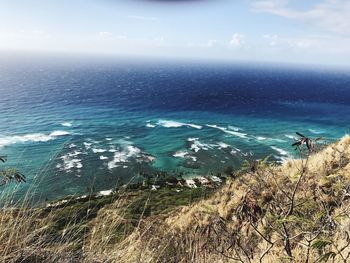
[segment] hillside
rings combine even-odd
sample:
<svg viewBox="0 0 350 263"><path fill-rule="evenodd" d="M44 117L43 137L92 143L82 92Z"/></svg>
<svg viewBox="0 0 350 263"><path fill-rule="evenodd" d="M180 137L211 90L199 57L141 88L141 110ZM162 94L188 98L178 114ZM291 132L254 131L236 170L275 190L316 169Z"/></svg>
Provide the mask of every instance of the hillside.
<svg viewBox="0 0 350 263"><path fill-rule="evenodd" d="M0 262L7 262L255 262L348 262L350 258L350 136L345 136L343 139L305 158L286 161L282 166L264 161L255 162L245 166L239 172L232 174L225 184L213 193L204 188L194 189L187 189L180 193L165 189L158 191L126 191L106 197L70 202L61 207L30 209L22 208L2 211L0 217Z"/></svg>

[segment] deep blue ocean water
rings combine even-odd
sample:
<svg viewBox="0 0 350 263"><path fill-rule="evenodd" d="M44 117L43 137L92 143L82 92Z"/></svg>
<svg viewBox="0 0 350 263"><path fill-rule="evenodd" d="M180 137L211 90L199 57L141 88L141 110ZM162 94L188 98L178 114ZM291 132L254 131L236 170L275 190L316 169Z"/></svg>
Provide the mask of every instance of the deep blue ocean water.
<svg viewBox="0 0 350 263"><path fill-rule="evenodd" d="M0 60L0 153L9 156L8 166L14 166L27 175L28 183L19 186L18 196L30 189L35 198L52 200L70 194L83 194L93 187L95 191L113 188L119 182L126 182L141 172L167 171L172 174L183 172L185 176L202 175L219 172L229 165L238 168L244 159L258 159L271 153L278 162L295 154L291 146L296 130L312 137L324 136L329 142L335 140L350 132L350 72L343 71L270 65L236 64L237 65L133 60L68 58L37 56L17 57Z"/></svg>

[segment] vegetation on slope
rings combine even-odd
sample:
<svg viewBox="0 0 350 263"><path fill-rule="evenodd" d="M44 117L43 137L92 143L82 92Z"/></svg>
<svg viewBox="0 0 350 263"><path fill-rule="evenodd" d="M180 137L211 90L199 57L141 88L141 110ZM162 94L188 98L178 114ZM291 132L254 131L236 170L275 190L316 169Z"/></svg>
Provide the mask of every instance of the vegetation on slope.
<svg viewBox="0 0 350 263"><path fill-rule="evenodd" d="M140 259L144 262L318 262L322 261L347 262L350 258L350 222L349 218L350 176L350 137L346 136L340 141L315 154L299 160L291 160L280 166L262 161L252 166L232 180L211 198L190 207L186 207L167 217L165 222L152 223L149 231L143 229L127 238L122 249L116 251L115 262L136 262Z"/></svg>
<svg viewBox="0 0 350 263"><path fill-rule="evenodd" d="M210 196L212 189L201 187L196 189L184 188L179 193L172 188L163 188L156 191L132 189L124 189L109 196L99 196L93 195L80 198L71 197L65 202L58 201L44 208L28 208L24 206L17 208L4 208L0 213L0 262L103 262L108 259L102 255L113 248L139 227L143 221L150 217L156 217L161 214L165 214L180 206L186 206ZM99 256L95 257L97 252Z"/></svg>
<svg viewBox="0 0 350 263"><path fill-rule="evenodd" d="M287 161L281 166L263 160L245 165L241 171L233 174L226 184L211 194L206 188L188 189L178 192L171 188L166 188L155 191L126 190L107 197L96 198L92 197L79 201L75 200L58 207L31 209L7 209L0 213L0 261L5 262L323 262L349 262L350 255L350 135L346 137L315 154L306 154L305 158Z"/></svg>

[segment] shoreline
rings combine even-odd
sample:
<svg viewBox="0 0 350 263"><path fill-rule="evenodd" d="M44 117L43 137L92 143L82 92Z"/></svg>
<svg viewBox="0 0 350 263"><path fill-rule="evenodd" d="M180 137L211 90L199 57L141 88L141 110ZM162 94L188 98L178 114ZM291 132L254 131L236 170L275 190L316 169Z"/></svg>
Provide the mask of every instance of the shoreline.
<svg viewBox="0 0 350 263"><path fill-rule="evenodd" d="M208 188L213 190L218 188L226 182L227 178L222 176L221 177L213 175L215 176L193 176L187 179L183 179L179 180L174 177L171 179L165 180L165 184L161 185L155 184L151 184L149 185L145 183L145 179L142 183L130 184L125 184L119 187L120 188L102 190L95 193L81 195L79 196L74 196L69 195L63 198L61 198L55 201L43 202L44 205L46 202L46 208L58 208L66 205L70 203L81 202L87 201L91 199L95 199L95 200L100 198L111 197L117 194L127 191L157 191L162 189L166 189L170 191L174 191L178 193L186 189ZM174 179L176 179L178 183L174 184Z"/></svg>
<svg viewBox="0 0 350 263"><path fill-rule="evenodd" d="M342 244L343 229L347 230L348 221L337 221L340 227L330 225L329 217L338 217L343 210L348 215L349 204L350 136L346 136L339 141L325 147L317 148L305 158L290 160L281 165L274 162L269 162L268 157L254 162L246 162L239 171L234 171L223 180L219 177L196 177L189 179L171 177L165 173L153 175L143 174L144 180L136 184L123 185L116 189L103 190L89 195L74 196L50 203L43 207L31 208L26 206L16 209L2 209L0 215L5 238L14 232L20 235L15 245L17 250L8 252L20 257L17 253L23 245L30 248L27 254L50 258L45 253L55 250L58 256L69 254L72 259L79 258L81 263L93 255L98 257L103 262L124 262L123 259L132 259L135 255L149 258L148 262L156 262L160 255L168 261L175 256L182 259L189 258L194 254L199 258L225 259L208 248L204 251L195 249L204 243L219 249L222 242L231 241L238 237L248 241L242 245L250 249L253 243L250 258L260 255L266 250L266 244L275 243L268 256L275 259L287 251L278 234L284 228L280 225L281 219L291 236L299 236L307 241L307 233L318 229L321 240L330 239ZM291 248L295 251L295 255L304 255L297 248L298 240L283 236L287 240L292 243ZM265 222L269 223L272 236L259 231L265 227ZM235 248L227 247L226 252L233 256L240 251ZM318 258L319 248L311 247L314 258ZM195 242L195 247L189 250L188 242ZM294 193L295 204L291 203L290 197ZM37 246L32 250L33 239ZM326 212L328 216L321 216ZM257 236L258 231L263 234Z"/></svg>

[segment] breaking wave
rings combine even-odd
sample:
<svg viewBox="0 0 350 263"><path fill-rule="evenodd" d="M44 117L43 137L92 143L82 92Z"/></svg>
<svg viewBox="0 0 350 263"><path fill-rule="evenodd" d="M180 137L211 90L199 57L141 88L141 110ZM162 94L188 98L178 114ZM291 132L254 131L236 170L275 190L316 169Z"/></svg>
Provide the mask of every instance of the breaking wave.
<svg viewBox="0 0 350 263"><path fill-rule="evenodd" d="M125 166L125 163L130 162L128 161L132 158L136 159L136 162L151 162L155 160L155 158L154 157L143 152L138 148L132 145L128 145L123 148L123 149L118 151L118 150L113 149L114 154L113 159L114 160L109 161L107 165L109 170L122 166L123 168L127 168L127 166Z"/></svg>
<svg viewBox="0 0 350 263"><path fill-rule="evenodd" d="M72 126L72 122L64 122L60 124L63 126L66 127L71 127Z"/></svg>
<svg viewBox="0 0 350 263"><path fill-rule="evenodd" d="M166 128L177 128L186 126L189 127L197 129L202 129L202 126L194 124L188 123L179 122L170 120L159 120L157 123L157 124Z"/></svg>
<svg viewBox="0 0 350 263"><path fill-rule="evenodd" d="M70 172L74 169L79 169L83 168L82 160L77 157L82 154L84 154L81 152L76 150L76 151L69 153L68 153L58 158L62 160L62 163L57 164L56 167L57 168L66 172Z"/></svg>
<svg viewBox="0 0 350 263"><path fill-rule="evenodd" d="M69 135L70 133L66 131L55 131L49 134L37 133L22 135L0 137L0 147L3 147L9 145L18 143L37 142L45 142L56 139L57 137Z"/></svg>
<svg viewBox="0 0 350 263"><path fill-rule="evenodd" d="M310 132L314 134L322 134L326 132L323 130L309 129Z"/></svg>
<svg viewBox="0 0 350 263"><path fill-rule="evenodd" d="M289 153L286 151L277 147L273 146L271 146L272 149L276 151L280 154L285 156L289 156Z"/></svg>
<svg viewBox="0 0 350 263"><path fill-rule="evenodd" d="M224 132L225 133L230 134L241 138L248 139L247 134L236 131L230 130L228 128L222 127L215 125L211 125L207 124L206 126L212 128L218 129Z"/></svg>

